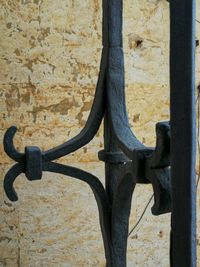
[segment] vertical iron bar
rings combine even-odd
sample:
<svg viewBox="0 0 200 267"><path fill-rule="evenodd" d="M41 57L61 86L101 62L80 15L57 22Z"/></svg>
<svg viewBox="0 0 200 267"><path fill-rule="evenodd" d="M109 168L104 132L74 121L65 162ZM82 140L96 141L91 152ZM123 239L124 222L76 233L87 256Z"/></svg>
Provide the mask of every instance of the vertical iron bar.
<svg viewBox="0 0 200 267"><path fill-rule="evenodd" d="M105 151L110 152L118 152L120 151L113 136L111 126L110 119L108 115L109 104L107 102L106 104L106 109L104 119L104 145ZM105 172L106 186L106 190L110 199L111 203L112 202L113 194L116 186L117 180L117 173L119 172L118 167L116 164L107 162L105 164ZM105 0L103 2L103 44L106 49L108 49L108 54L111 41L110 43L111 34L109 26L110 21L110 17L112 16L111 12L109 12L108 2L109 1ZM108 91L107 82L107 77L106 78L105 84L106 90L106 97L105 101L108 102L107 99L107 89ZM106 77L108 72L108 61L107 63L107 66Z"/></svg>
<svg viewBox="0 0 200 267"><path fill-rule="evenodd" d="M104 0L104 4L103 8L104 12L103 25L103 37L104 41L103 42L104 46L108 47L108 56L110 53L110 49L113 47L122 47L122 0ZM104 137L105 151L110 152L119 152L121 151L118 146L115 139L113 134L111 125L111 121L109 117L109 109L110 107L108 99L108 91L110 90L109 86L108 77L109 70L111 62L107 62L106 86L106 99L107 103L106 106L106 110L104 118ZM106 189L110 198L112 203L113 192L114 193L118 178L119 168L120 170L120 164L111 163L107 162L105 165ZM116 61L113 59L112 64ZM124 71L122 68L122 76Z"/></svg>
<svg viewBox="0 0 200 267"><path fill-rule="evenodd" d="M123 14L123 1L121 0L109 0L107 1L108 5L108 23L109 41L109 47L122 47L122 32Z"/></svg>
<svg viewBox="0 0 200 267"><path fill-rule="evenodd" d="M171 266L176 267L196 267L196 207L195 164L195 75L195 4L195 0L172 0L170 3L170 74L171 98L171 164L172 186L172 225L171 248Z"/></svg>
<svg viewBox="0 0 200 267"><path fill-rule="evenodd" d="M118 91L124 93L124 66L123 61L122 38L122 21L123 17L122 12L123 4L123 0L105 0L106 5L104 7L104 14L108 16L104 19L104 33L107 38L106 43L104 39L104 44L108 45L108 56L106 76L106 110L104 118L104 137L105 151L112 154L121 152L116 140L112 125L111 110L112 107L109 102L113 101L120 102L120 99L113 97L112 100L110 94L113 89ZM122 184L118 193L118 184L122 174L123 162L119 162L106 162L105 167L106 189L110 199L112 206L111 231L111 259L107 263L106 267L126 267L126 256L128 232L128 227L132 193L134 188L132 176L128 175L125 184ZM119 207L124 207L121 211ZM106 21L108 25L105 25Z"/></svg>

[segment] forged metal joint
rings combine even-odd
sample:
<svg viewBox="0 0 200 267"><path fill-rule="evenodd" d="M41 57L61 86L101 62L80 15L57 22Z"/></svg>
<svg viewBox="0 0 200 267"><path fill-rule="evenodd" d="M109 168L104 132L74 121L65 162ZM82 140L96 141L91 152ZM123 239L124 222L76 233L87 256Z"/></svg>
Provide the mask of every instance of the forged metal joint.
<svg viewBox="0 0 200 267"><path fill-rule="evenodd" d="M102 150L98 152L98 156L99 160L103 161L104 162L116 164L125 163L129 161L130 161L123 152L107 152L106 150Z"/></svg>
<svg viewBox="0 0 200 267"><path fill-rule="evenodd" d="M14 125L7 130L5 135L4 138L4 149L7 155L12 159L17 162L14 166L12 166L5 176L4 183L4 187L7 197L12 201L17 201L18 199L17 193L15 192L14 185L15 180L21 173L25 173L26 176L28 180L32 181L33 180L40 180L42 177L42 171L43 165L42 158L42 154L41 150L37 147L33 147L33 146L25 148L25 153L22 153L18 152L13 143L14 136L17 131L17 129Z"/></svg>
<svg viewBox="0 0 200 267"><path fill-rule="evenodd" d="M148 166L146 170L146 175L149 180L152 184L154 193L154 204L152 208L152 214L155 215L159 215L171 212L171 180L170 169L166 167L167 168L157 168L159 169L152 168Z"/></svg>
<svg viewBox="0 0 200 267"><path fill-rule="evenodd" d="M170 126L169 122L159 122L156 126L156 132L157 138L156 143L156 147L152 154L146 155L146 166L145 171L147 179L152 183L154 194L154 205L152 208L152 212L154 215L158 215L166 213L171 212L171 178L169 164L170 166Z"/></svg>
<svg viewBox="0 0 200 267"><path fill-rule="evenodd" d="M149 148L145 148L143 149L137 149L133 151L132 169L136 171L137 175L137 183L140 184L146 184L150 183L149 179L147 179L146 172L146 162L147 158L151 156L153 152L153 149Z"/></svg>
<svg viewBox="0 0 200 267"><path fill-rule="evenodd" d="M170 165L170 123L167 121L163 121L165 122L160 122L156 124L156 147L151 158L151 167L155 168L159 168L166 167Z"/></svg>
<svg viewBox="0 0 200 267"><path fill-rule="evenodd" d="M38 147L30 146L32 147L27 147L25 148L26 162L26 169L25 174L28 180L32 181L33 180L40 180L42 177L42 155L41 151Z"/></svg>

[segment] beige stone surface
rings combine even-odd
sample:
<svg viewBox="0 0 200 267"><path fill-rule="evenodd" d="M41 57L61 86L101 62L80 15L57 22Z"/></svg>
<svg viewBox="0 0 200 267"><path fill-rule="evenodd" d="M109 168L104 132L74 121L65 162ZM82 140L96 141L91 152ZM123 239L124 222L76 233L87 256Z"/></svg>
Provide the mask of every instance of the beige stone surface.
<svg viewBox="0 0 200 267"><path fill-rule="evenodd" d="M2 141L3 135L9 126L15 124L19 129L15 139L15 146L22 151L26 145L37 145L44 149L51 148L69 139L79 132L85 124L92 104L99 67L101 51L101 0L0 0L0 111L1 115L0 126L1 177L0 190L0 266L23 267L59 266L68 267L105 266L103 246L99 228L97 208L91 191L85 184L63 176L46 173L40 182L27 182L23 174L17 179L16 184L20 199L17 203L11 203L6 197L2 187L4 175L13 162L3 152ZM163 0L125 0L124 5L124 49L125 53L127 106L131 126L145 145L155 146L155 122L169 119L169 4ZM128 267L136 266L141 267L168 267L169 227L169 215L153 217L149 208L142 221L129 240L128 249ZM101 127L95 139L85 147L60 160L63 162L89 170L103 180L103 164L98 162L97 153L103 146L103 132ZM134 197L130 225L134 225L152 193L151 186L137 186ZM200 84L200 45L196 50L196 82ZM200 40L200 23L196 23L196 38ZM200 20L200 1L197 0L197 19ZM200 255L200 232L198 231L197 249ZM200 208L200 201L198 196L198 211ZM198 216L198 225L200 228L200 220Z"/></svg>

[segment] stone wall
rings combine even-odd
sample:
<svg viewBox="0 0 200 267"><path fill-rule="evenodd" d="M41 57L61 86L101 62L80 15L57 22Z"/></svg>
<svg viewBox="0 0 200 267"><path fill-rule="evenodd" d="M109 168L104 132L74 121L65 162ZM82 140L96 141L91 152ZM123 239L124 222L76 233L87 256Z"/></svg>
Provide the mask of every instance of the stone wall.
<svg viewBox="0 0 200 267"><path fill-rule="evenodd" d="M13 124L18 125L19 131L15 139L15 146L21 151L27 145L36 145L46 149L62 143L80 131L86 122L92 103L98 74L101 49L101 0L95 0L13 0L0 0L0 101L1 123L0 134L2 139L6 129ZM85 184L59 175L45 174L43 180L29 183L22 174L15 183L20 199L16 204L8 201L2 188L3 176L13 162L4 154L1 140L0 148L1 153L0 214L0 266L21 267L61 266L66 267L105 266L103 248L98 221L97 207L91 191ZM125 0L124 5L124 42L126 73L126 91L128 112L131 126L145 145L155 146L155 122L169 119L169 3L164 0ZM153 266L168 267L169 225L169 214L156 218L152 216L149 208L144 218L129 239L128 250L128 266L149 267ZM103 147L102 126L95 139L85 147L61 160L62 162L81 167L95 174L103 181L104 177L103 164L98 162L97 152ZM151 186L137 186L133 201L133 208L130 220L131 227L136 222L152 193ZM200 47L196 49L197 59L197 83L200 83ZM197 17L200 21L200 1L197 0ZM200 24L197 23L197 39L200 39ZM200 254L200 233L197 247ZM200 200L197 207L200 208Z"/></svg>

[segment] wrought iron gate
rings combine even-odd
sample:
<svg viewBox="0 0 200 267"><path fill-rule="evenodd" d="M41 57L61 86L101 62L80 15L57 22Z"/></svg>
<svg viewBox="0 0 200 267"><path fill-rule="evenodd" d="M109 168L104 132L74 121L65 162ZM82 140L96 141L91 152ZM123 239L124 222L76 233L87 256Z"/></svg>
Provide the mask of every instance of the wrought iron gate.
<svg viewBox="0 0 200 267"><path fill-rule="evenodd" d="M196 217L195 156L195 97L194 62L195 40L194 30L195 12L195 0L172 0L170 4L170 82L171 102L170 107L171 115L170 122L159 122L156 126L157 143L155 148L145 147L136 137L130 129L125 105L124 80L124 62L122 33L123 5L123 0L103 0L103 45L99 76L93 105L86 125L78 135L60 146L43 152L37 147L26 147L24 153L17 152L13 144L13 139L17 130L14 126L8 129L4 138L4 149L8 156L17 162L8 172L5 177L4 184L5 191L10 201L16 201L18 197L13 187L13 183L18 175L24 173L29 181L42 179L42 172L54 172L73 177L84 181L91 187L98 205L101 229L103 237L107 267L126 267L126 256L128 232L128 226L132 196L136 183L151 183L154 191L154 205L151 212L156 216L168 212L172 212L171 237L171 267L196 267ZM98 153L99 159L105 162L106 187L105 189L97 177L80 169L60 164L52 161L69 154L90 142L97 132L104 117L104 149Z"/></svg>

